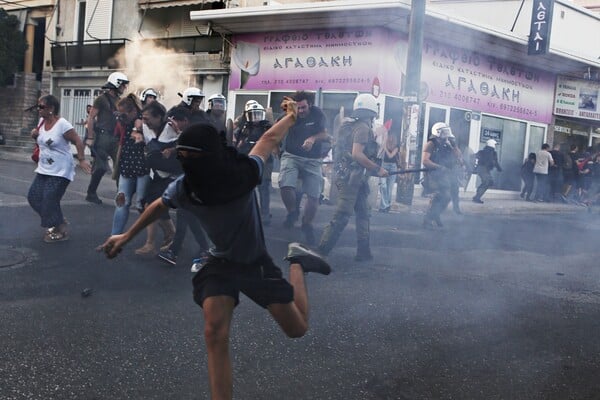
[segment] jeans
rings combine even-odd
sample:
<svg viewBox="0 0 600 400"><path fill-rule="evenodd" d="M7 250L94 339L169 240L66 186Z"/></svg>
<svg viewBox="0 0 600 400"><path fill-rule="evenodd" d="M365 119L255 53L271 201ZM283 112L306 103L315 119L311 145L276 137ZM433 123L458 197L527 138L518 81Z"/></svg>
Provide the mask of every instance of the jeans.
<svg viewBox="0 0 600 400"><path fill-rule="evenodd" d="M383 177L379 178L379 185L380 201L379 210L385 210L391 206L393 185L396 179L396 175L391 175L387 177ZM394 172L398 169L396 163L390 163L384 162L381 167L389 172Z"/></svg>
<svg viewBox="0 0 600 400"><path fill-rule="evenodd" d="M548 175L546 174L535 173L535 200L549 201L549 186Z"/></svg>
<svg viewBox="0 0 600 400"><path fill-rule="evenodd" d="M116 203L111 234L113 235L123 233L128 220L130 207L132 203L133 194L136 193L136 208L141 208L142 206L140 200L145 196L146 188L150 180L148 175L131 178L127 178L122 175L119 178L119 182L117 194L117 199L121 193L124 195L124 200L122 204Z"/></svg>
<svg viewBox="0 0 600 400"><path fill-rule="evenodd" d="M57 227L65 222L61 209L60 202L70 182L67 178L40 174L36 174L28 193L27 199L32 208L41 218L41 226L45 228Z"/></svg>

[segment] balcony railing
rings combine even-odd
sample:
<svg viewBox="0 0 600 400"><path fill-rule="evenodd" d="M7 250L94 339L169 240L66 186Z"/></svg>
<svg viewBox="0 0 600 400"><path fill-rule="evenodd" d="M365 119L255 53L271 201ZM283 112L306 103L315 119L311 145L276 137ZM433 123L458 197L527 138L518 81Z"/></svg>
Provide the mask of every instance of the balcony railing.
<svg viewBox="0 0 600 400"><path fill-rule="evenodd" d="M54 42L51 49L52 65L54 69L69 69L87 67L92 67L109 68L115 66L109 64L110 59L114 57L120 48L122 48L128 40L126 39L109 39L107 40L97 40L64 42Z"/></svg>
<svg viewBox="0 0 600 400"><path fill-rule="evenodd" d="M54 42L51 49L52 65L54 69L70 69L86 67L109 68L113 68L116 66L110 64L111 60L116 54L130 40L126 39L109 39L107 40L93 40L78 42ZM191 37L184 37L149 39L142 39L145 41L151 41L157 46L172 50L177 53L203 53L218 54L222 49L222 38L210 36L195 36Z"/></svg>

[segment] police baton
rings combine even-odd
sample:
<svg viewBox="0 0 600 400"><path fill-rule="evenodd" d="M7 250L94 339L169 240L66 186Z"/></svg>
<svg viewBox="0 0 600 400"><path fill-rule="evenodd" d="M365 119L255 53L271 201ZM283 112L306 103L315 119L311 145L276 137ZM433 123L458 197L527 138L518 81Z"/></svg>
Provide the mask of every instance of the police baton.
<svg viewBox="0 0 600 400"><path fill-rule="evenodd" d="M391 172L389 172L389 175L394 175L411 173L424 172L430 171L432 169L426 168L420 168L418 169L403 169Z"/></svg>

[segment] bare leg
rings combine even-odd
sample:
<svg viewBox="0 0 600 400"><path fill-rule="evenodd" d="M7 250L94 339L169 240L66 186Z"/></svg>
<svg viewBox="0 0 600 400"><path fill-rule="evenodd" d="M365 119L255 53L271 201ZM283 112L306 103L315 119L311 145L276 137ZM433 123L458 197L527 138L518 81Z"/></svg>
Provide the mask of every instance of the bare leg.
<svg viewBox="0 0 600 400"><path fill-rule="evenodd" d="M302 224L308 224L310 225L314 219L315 218L318 206L318 198L307 196L304 212L302 220Z"/></svg>
<svg viewBox="0 0 600 400"><path fill-rule="evenodd" d="M308 329L308 316L309 312L307 291L305 286L304 273L300 264L292 263L290 266L290 271L289 280L294 289L294 301L287 304L272 304L267 307L269 311L286 335L293 338L302 337Z"/></svg>
<svg viewBox="0 0 600 400"><path fill-rule="evenodd" d="M212 400L231 400L233 389L232 369L229 351L229 333L234 306L234 299L228 296L216 296L205 299L202 306L203 308L205 323L204 332L208 358L208 368Z"/></svg>
<svg viewBox="0 0 600 400"><path fill-rule="evenodd" d="M135 250L135 254L140 255L148 255L152 254L156 252L156 250L154 246L156 234L157 224L153 223L148 226L146 230L147 234L146 243L141 247Z"/></svg>
<svg viewBox="0 0 600 400"><path fill-rule="evenodd" d="M161 249L162 251L164 246L168 248L173 241L175 234L175 226L172 219L163 220L161 219L157 222L161 228L163 232L164 237L163 242L161 245Z"/></svg>
<svg viewBox="0 0 600 400"><path fill-rule="evenodd" d="M296 211L296 193L295 188L291 187L282 187L280 190L281 194L281 197L284 204L288 213L288 214L293 212Z"/></svg>

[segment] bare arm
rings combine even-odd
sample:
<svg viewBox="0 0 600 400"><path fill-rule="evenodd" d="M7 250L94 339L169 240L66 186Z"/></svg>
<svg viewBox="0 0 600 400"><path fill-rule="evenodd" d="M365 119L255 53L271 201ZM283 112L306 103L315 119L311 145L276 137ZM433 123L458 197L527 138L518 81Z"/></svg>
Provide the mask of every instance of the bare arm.
<svg viewBox="0 0 600 400"><path fill-rule="evenodd" d="M322 131L317 134L309 137L303 142L302 147L305 151L310 151L315 143L315 142L320 141L326 140L328 139L328 135L326 130Z"/></svg>
<svg viewBox="0 0 600 400"><path fill-rule="evenodd" d="M359 143L353 143L352 150L352 159L360 165L368 170L372 172L376 172L376 175L381 177L389 175L388 171L381 167L377 164L369 159L364 153L364 145Z"/></svg>
<svg viewBox="0 0 600 400"><path fill-rule="evenodd" d="M105 242L96 249L100 251L104 251L108 258L112 258L116 257L123 247L126 244L136 236L142 230L160 217L163 213L168 211L169 207L163 203L162 198L159 198L150 204L130 228L129 230L122 234L110 236Z"/></svg>
<svg viewBox="0 0 600 400"><path fill-rule="evenodd" d="M425 147L422 153L422 164L427 168L435 169L439 168L443 167L442 166L435 163L430 159L432 151L433 151L433 144L432 142L428 142Z"/></svg>
<svg viewBox="0 0 600 400"><path fill-rule="evenodd" d="M85 146L74 129L70 129L62 136L67 140L75 146L77 150L77 158L79 162L80 167L87 173L91 173L91 166L85 158L84 150Z"/></svg>
<svg viewBox="0 0 600 400"><path fill-rule="evenodd" d="M276 149L287 133L290 127L293 126L296 120L297 112L297 106L295 102L289 98L286 97L283 102L282 106L286 111L286 115L277 122L262 135L250 152L249 155L255 155L261 157L262 160L266 162L272 152Z"/></svg>
<svg viewBox="0 0 600 400"><path fill-rule="evenodd" d="M99 110L97 108L93 107L88 115L87 122L87 132L85 141L85 145L89 146L91 148L93 145L95 138L95 119L98 114Z"/></svg>

